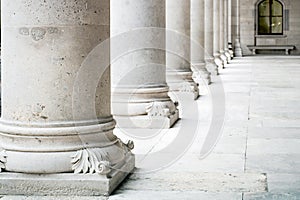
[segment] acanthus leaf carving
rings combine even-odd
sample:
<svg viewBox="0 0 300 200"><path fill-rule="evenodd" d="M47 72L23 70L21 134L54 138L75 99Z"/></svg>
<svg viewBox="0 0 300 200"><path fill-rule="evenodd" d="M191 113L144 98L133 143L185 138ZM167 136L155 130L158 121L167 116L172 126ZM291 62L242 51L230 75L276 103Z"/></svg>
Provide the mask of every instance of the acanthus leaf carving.
<svg viewBox="0 0 300 200"><path fill-rule="evenodd" d="M6 168L5 165L5 164L7 161L7 155L5 150L2 150L0 153L0 172L4 171L2 170Z"/></svg>
<svg viewBox="0 0 300 200"><path fill-rule="evenodd" d="M198 84L194 84L184 83L179 87L179 91L182 92L193 92L198 91Z"/></svg>
<svg viewBox="0 0 300 200"><path fill-rule="evenodd" d="M129 150L133 150L134 148L134 142L131 140L129 140L126 145Z"/></svg>
<svg viewBox="0 0 300 200"><path fill-rule="evenodd" d="M171 114L170 108L165 103L161 102L154 102L150 103L146 108L146 112L148 113L148 116L155 117L169 117Z"/></svg>
<svg viewBox="0 0 300 200"><path fill-rule="evenodd" d="M77 174L81 173L85 174L89 173L92 174L97 173L103 175L107 175L111 170L111 165L109 161L109 154L102 151L98 148L89 148L91 149L86 149L78 150L74 156L72 156L72 161L71 159L72 166L72 170L74 170L74 173Z"/></svg>

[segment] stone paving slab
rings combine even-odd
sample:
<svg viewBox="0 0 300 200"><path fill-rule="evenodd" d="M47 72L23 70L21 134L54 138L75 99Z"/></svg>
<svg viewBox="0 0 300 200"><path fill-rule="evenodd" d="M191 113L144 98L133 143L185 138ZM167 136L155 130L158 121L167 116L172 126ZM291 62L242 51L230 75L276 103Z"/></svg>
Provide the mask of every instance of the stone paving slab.
<svg viewBox="0 0 300 200"><path fill-rule="evenodd" d="M300 128L300 119L295 120L289 119L290 120L285 119L287 120L279 119L263 119L262 122L264 127L279 127L296 128Z"/></svg>
<svg viewBox="0 0 300 200"><path fill-rule="evenodd" d="M259 128L255 127L249 127L248 132L248 136L249 138L274 139L300 139L300 127L298 128L284 128L276 127L278 128L267 127L263 127Z"/></svg>
<svg viewBox="0 0 300 200"><path fill-rule="evenodd" d="M245 159L244 155L240 154L221 154L213 153L211 154L207 157L203 159L200 159L200 153L198 154L187 154L177 161L170 166L169 166L163 171L166 171L169 175L171 171L172 172L180 173L181 172L192 172L199 173L204 172L233 173L243 173L244 171L244 165ZM164 159L163 155L162 154L162 159ZM168 155L165 156L168 157Z"/></svg>
<svg viewBox="0 0 300 200"><path fill-rule="evenodd" d="M139 191L143 190L152 191L192 191L217 192L242 193L241 192L267 192L267 178L265 174L253 173L236 173L232 174L220 173L203 173L173 172L165 172L161 171L161 172L145 174L134 174L121 186L121 190L134 190Z"/></svg>
<svg viewBox="0 0 300 200"><path fill-rule="evenodd" d="M275 173L268 173L267 177L268 181L268 188L270 192L284 191L285 192L293 192L297 191L300 192L300 172L293 172L289 174Z"/></svg>
<svg viewBox="0 0 300 200"><path fill-rule="evenodd" d="M240 193L211 193L209 192L191 191L141 191L120 190L122 191L117 191L117 194L114 195L109 198L109 200L147 200L151 199L158 200L171 200L169 199L176 200L241 200L242 198L242 194Z"/></svg>
<svg viewBox="0 0 300 200"><path fill-rule="evenodd" d="M246 171L248 172L279 173L300 173L300 154L257 154L253 155L247 155L246 166Z"/></svg>
<svg viewBox="0 0 300 200"><path fill-rule="evenodd" d="M99 197L101 196L96 197L92 197L76 196L6 196L0 199L3 200L107 200L111 198L105 197Z"/></svg>
<svg viewBox="0 0 300 200"><path fill-rule="evenodd" d="M243 200L300 200L300 192L295 192L293 193L269 193L251 194L244 194Z"/></svg>
<svg viewBox="0 0 300 200"><path fill-rule="evenodd" d="M249 138L247 142L247 155L258 154L295 154L299 153L300 141L299 139L267 139L253 138Z"/></svg>
<svg viewBox="0 0 300 200"><path fill-rule="evenodd" d="M245 136L222 136L216 145L213 151L214 153L233 154L245 154L246 148L246 140L247 140Z"/></svg>

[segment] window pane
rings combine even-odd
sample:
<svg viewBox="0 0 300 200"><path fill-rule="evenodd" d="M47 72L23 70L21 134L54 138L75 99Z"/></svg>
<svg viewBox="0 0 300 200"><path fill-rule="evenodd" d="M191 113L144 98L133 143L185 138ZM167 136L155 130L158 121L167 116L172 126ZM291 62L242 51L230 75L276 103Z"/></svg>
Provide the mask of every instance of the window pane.
<svg viewBox="0 0 300 200"><path fill-rule="evenodd" d="M272 33L282 33L282 17L272 17L272 26L271 24L272 28Z"/></svg>
<svg viewBox="0 0 300 200"><path fill-rule="evenodd" d="M283 12L282 14L282 7L281 3L278 3L280 2L274 0L272 4L272 16L282 16Z"/></svg>
<svg viewBox="0 0 300 200"><path fill-rule="evenodd" d="M261 34L266 34L270 33L270 30L269 17L261 17L259 18L258 27L258 33Z"/></svg>
<svg viewBox="0 0 300 200"><path fill-rule="evenodd" d="M259 16L269 16L270 14L269 0L266 0L259 4L259 9L258 7L259 11Z"/></svg>

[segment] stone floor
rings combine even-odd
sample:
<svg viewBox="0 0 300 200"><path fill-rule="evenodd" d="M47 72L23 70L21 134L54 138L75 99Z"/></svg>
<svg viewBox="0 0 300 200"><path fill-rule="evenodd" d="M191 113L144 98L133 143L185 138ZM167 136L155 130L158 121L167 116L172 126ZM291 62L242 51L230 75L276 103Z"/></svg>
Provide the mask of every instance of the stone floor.
<svg viewBox="0 0 300 200"><path fill-rule="evenodd" d="M300 57L292 56L252 56L250 57L236 58L220 72L220 78L214 77L214 83L208 88L201 86L202 96L195 102L189 101L186 96L178 97L183 101L189 102L184 108L181 120L171 130L125 130L117 129L116 133L123 139L131 139L135 141L135 152L137 156L137 170L109 197L42 197L4 196L0 200L28 200L35 199L42 200L71 199L86 200L90 199L129 200L165 199L210 200L300 200L300 61ZM208 137L208 132L213 133L214 137ZM224 94L219 90L224 88ZM205 151L210 153L205 155Z"/></svg>

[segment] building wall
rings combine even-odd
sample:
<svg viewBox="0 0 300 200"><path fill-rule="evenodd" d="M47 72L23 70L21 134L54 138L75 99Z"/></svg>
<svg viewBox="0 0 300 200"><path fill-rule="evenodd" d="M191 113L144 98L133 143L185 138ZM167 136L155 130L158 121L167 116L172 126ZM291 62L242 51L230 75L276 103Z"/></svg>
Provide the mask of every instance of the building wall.
<svg viewBox="0 0 300 200"><path fill-rule="evenodd" d="M300 54L300 0L281 0L285 3L285 8L289 14L287 23L287 28L284 32L284 36L272 36L256 37L256 44L259 45L269 44L276 45L276 44L281 45L296 45L296 50L291 51L291 54ZM256 15L255 6L258 0L240 0L240 14L241 22L240 26L241 36L241 43L244 55L252 54L247 47L247 45L255 45L255 17Z"/></svg>

